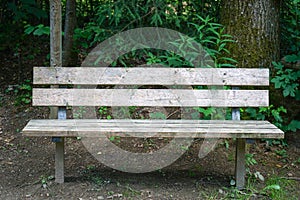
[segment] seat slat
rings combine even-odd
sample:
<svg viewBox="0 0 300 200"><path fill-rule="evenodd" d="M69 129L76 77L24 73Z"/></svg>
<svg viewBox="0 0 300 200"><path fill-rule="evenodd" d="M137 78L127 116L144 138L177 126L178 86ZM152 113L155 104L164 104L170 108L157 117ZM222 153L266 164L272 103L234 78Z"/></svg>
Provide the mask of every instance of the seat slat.
<svg viewBox="0 0 300 200"><path fill-rule="evenodd" d="M142 137L143 133L147 135L152 132L156 133L154 137L179 137L222 138L283 138L284 136L283 132L267 121L245 121L199 120L165 120L167 121L159 120L97 120L99 119L81 120L31 120L21 133L26 136L62 136L71 137L75 136L88 137L105 137L105 134L116 135L123 137L133 136L138 137L136 136ZM133 133L129 136L127 132Z"/></svg>
<svg viewBox="0 0 300 200"><path fill-rule="evenodd" d="M228 120L165 120L151 120L121 119L106 120L98 119L73 119L75 120L70 120L58 121L63 126L69 127L76 126L76 123L79 123L81 127L94 127L100 124L102 128L103 127L114 127L119 125L123 127L130 127L134 128L134 127L138 128L145 127L177 127L179 128L190 127L206 128L210 126L214 128L240 128L241 126L244 128L255 128L253 129L262 128L272 128L276 129L276 127L267 121L252 121L248 120L244 121L244 120L237 124L232 121ZM46 127L50 124L54 124L57 120L33 120L28 126L28 128L36 126L41 127L45 126Z"/></svg>
<svg viewBox="0 0 300 200"><path fill-rule="evenodd" d="M99 123L101 120L101 124L106 125L110 125L116 123L126 124L130 124L131 122L135 124L141 124L145 125L149 124L153 125L158 124L162 124L166 122L166 120L160 119L150 119L146 120L136 119L109 119L111 120L103 119L69 119L67 120L63 120L62 123L66 125L77 123L77 121L81 121L79 122L83 124L88 124ZM232 120L201 120L180 119L176 120L167 120L168 124L203 124L203 125L208 124L213 124L214 126L219 124L231 126L236 124L236 121ZM267 121L249 120L240 120L242 121L238 121L239 125L267 125L271 124ZM45 119L36 119L32 121L29 123L37 123L37 124L41 123L41 125L47 125L47 123L53 123L57 121L56 119L47 119L45 123Z"/></svg>
<svg viewBox="0 0 300 200"><path fill-rule="evenodd" d="M232 85L245 86L250 85L269 86L269 69L221 68L160 68L162 67L155 68L151 67L147 68L136 67L132 68L125 68L115 67L111 68L97 67L59 67L55 68L47 67L34 67L34 78L33 80L34 84L62 84L95 85L222 85Z"/></svg>
<svg viewBox="0 0 300 200"><path fill-rule="evenodd" d="M35 88L33 91L33 105L38 106L158 106L181 107L191 107L196 106L211 107L209 106L218 107L249 107L268 106L268 90L200 90L168 89L71 89Z"/></svg>

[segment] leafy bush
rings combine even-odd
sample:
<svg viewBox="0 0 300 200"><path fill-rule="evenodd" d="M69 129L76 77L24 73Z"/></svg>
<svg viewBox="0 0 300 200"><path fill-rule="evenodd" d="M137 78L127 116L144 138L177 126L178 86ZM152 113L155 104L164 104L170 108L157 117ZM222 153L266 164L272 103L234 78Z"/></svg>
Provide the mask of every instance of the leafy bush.
<svg viewBox="0 0 300 200"><path fill-rule="evenodd" d="M286 64L287 65L291 65L290 68L286 67L282 62L273 62L273 65L276 71L276 75L271 80L271 82L275 84L275 88L281 90L284 97L289 97L295 99L296 103L300 101L300 92L299 88L300 72L297 68L299 64L300 60L300 54L298 51L298 54L287 55L284 60ZM290 131L296 132L297 129L300 129L300 121L293 118L285 128L285 130ZM295 66L294 68L291 66Z"/></svg>
<svg viewBox="0 0 300 200"><path fill-rule="evenodd" d="M265 107L255 108L250 107L245 109L241 109L241 112L245 114L242 115L243 119L247 119L264 120L268 120L270 121L280 128L284 129L284 120L282 116L284 114L288 111L282 106L275 108L274 105L270 105L269 107Z"/></svg>
<svg viewBox="0 0 300 200"><path fill-rule="evenodd" d="M193 25L196 30L195 37L196 41L198 41L213 60L215 64L216 65L212 67L234 67L237 62L237 61L228 56L227 57L224 55L229 55L230 53L226 47L228 43L236 42L232 39L232 36L224 33L225 27L224 27L220 24L216 23L213 21L214 19L208 16L205 18L200 17L202 16L196 15L197 19L196 17L198 23L189 23Z"/></svg>
<svg viewBox="0 0 300 200"><path fill-rule="evenodd" d="M224 33L224 27L220 24L216 23L216 17L207 17L213 10L218 9L218 2L215 2L211 10L206 8L207 1L204 1L195 3L193 2L178 3L174 1L156 1L148 0L144 1L134 0L129 2L123 1L111 2L107 2L97 5L97 13L93 19L82 27L76 29L74 35L77 46L85 56L89 48L93 47L108 38L117 33L134 28L153 26L162 26L185 34L201 44L211 57L215 63L210 67L233 67L236 62L229 56L229 52L226 48L226 44L233 41L231 36ZM157 63L166 65L170 67L187 66L191 66L191 64L178 55L172 52L166 52L159 50L135 51L132 48L132 52L120 57L117 62L113 62L112 66L116 65L127 66L133 63L142 63L152 64ZM183 43L192 49L192 45L191 41L181 40L173 41L172 45L178 47L184 57L192 57L200 52L186 52ZM202 13L203 17L196 13ZM191 10L196 11L200 12L191 12Z"/></svg>
<svg viewBox="0 0 300 200"><path fill-rule="evenodd" d="M283 92L283 96L285 97L290 96L295 98L296 100L300 100L299 82L300 76L300 71L296 69L291 69L287 68L280 62L273 62L273 65L276 71L276 73L275 77L271 79L271 82L275 84L275 88L277 89L281 89ZM289 63L291 63L300 62L300 53L299 51L298 55L292 54L294 55L289 55L285 57L285 61Z"/></svg>

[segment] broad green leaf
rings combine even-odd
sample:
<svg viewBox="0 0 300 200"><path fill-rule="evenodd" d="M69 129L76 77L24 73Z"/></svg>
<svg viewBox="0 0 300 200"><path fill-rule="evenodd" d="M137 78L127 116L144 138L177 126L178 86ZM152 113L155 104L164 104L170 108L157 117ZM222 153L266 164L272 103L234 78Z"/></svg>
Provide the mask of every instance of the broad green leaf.
<svg viewBox="0 0 300 200"><path fill-rule="evenodd" d="M266 186L263 190L272 190L270 189L276 190L280 190L281 188L279 185L275 184L274 185L270 185Z"/></svg>
<svg viewBox="0 0 300 200"><path fill-rule="evenodd" d="M294 132L296 132L297 129L300 129L300 121L296 120L292 120L288 126L288 130L290 130Z"/></svg>

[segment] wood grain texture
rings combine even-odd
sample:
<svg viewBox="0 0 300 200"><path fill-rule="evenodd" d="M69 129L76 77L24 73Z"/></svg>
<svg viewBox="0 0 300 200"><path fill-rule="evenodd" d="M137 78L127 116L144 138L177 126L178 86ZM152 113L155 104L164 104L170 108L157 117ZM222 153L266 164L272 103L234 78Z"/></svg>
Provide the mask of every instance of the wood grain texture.
<svg viewBox="0 0 300 200"><path fill-rule="evenodd" d="M124 119L114 120L84 119L83 120L77 119L71 119L69 120L31 120L23 130L22 134L26 136L54 136L61 137L59 136L74 137L78 136L85 137L105 137L105 134L117 135L123 137L129 137L128 133L134 133L135 136L140 137L144 136L144 134L155 133L155 137L186 137L209 138L283 138L284 134L282 131L272 124L267 121L253 121L209 120L129 120Z"/></svg>
<svg viewBox="0 0 300 200"><path fill-rule="evenodd" d="M140 67L130 68L122 68L116 67L112 68L90 67L58 67L54 68L40 67L34 67L34 78L33 80L34 84L60 84L105 85L183 85L238 85L242 86L251 85L269 85L269 69L223 68L144 68Z"/></svg>
<svg viewBox="0 0 300 200"><path fill-rule="evenodd" d="M206 107L249 107L268 106L268 90L201 90L169 89L50 89L34 88L32 98L34 106L158 106L181 107L203 106Z"/></svg>

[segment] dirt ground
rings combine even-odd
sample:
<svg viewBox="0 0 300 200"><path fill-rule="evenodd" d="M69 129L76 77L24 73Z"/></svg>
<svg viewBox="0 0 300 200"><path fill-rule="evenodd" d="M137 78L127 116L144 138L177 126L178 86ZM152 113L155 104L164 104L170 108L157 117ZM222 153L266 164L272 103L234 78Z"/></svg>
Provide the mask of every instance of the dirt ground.
<svg viewBox="0 0 300 200"><path fill-rule="evenodd" d="M158 171L144 174L134 174L117 171L104 166L91 156L79 140L72 138L66 139L65 183L61 184L55 183L53 178L54 172L54 145L48 137L33 138L23 137L20 131L31 118L47 118L48 112L47 108L34 108L29 105L15 105L17 94L7 91L7 88L14 87L22 80L31 78L31 66L23 67L21 76L14 63L18 61L13 57L1 58L1 73L0 77L1 89L0 97L1 101L0 106L0 199L75 199L79 200L94 199L203 199L233 199L237 198L236 194L243 194L231 188L230 183L234 176L234 143L231 139L226 142L220 140L216 149L203 159L199 159L197 155L202 141L197 139L192 146L181 158L171 165ZM274 146L267 146L265 142L258 141L247 147L249 153L253 154L257 164L250 166L250 173L260 172L265 178L265 182L257 180L249 183L259 191L266 186L266 181L273 177L282 177L293 180L290 185L284 188L289 194L290 199L298 199L300 195L300 148L295 141L300 139L300 133L287 134L288 147ZM248 199L272 199L266 195L254 191ZM123 145L133 149L137 146L131 142L124 141ZM149 143L144 140L143 147ZM243 192L248 193L249 189Z"/></svg>

